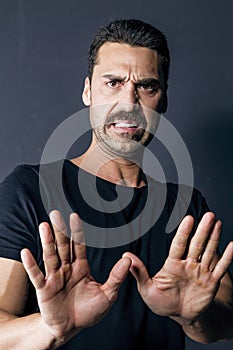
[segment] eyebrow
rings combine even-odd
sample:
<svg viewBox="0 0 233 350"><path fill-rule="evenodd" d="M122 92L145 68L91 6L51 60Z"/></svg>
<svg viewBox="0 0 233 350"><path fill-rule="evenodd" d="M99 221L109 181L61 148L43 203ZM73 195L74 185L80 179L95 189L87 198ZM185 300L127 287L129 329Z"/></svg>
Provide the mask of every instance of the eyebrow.
<svg viewBox="0 0 233 350"><path fill-rule="evenodd" d="M142 78L144 79L140 79L135 83L138 84L147 84L160 85L160 81L158 79L152 78ZM108 79L110 80L114 80L123 81L126 79L121 77L123 76L119 76L112 74L105 74L101 76L103 77L102 78Z"/></svg>
<svg viewBox="0 0 233 350"><path fill-rule="evenodd" d="M111 74L105 74L101 76L103 77L101 78L105 78L111 80L117 80L122 81L126 79L121 77L123 76L119 76Z"/></svg>
<svg viewBox="0 0 233 350"><path fill-rule="evenodd" d="M160 81L158 79L152 78L146 78L138 80L136 84L147 84L156 85L160 85Z"/></svg>

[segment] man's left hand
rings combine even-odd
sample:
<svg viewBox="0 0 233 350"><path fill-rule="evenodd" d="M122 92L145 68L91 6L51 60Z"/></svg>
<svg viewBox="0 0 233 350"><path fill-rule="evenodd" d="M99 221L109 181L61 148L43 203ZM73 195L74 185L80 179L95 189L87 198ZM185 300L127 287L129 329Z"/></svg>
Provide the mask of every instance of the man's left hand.
<svg viewBox="0 0 233 350"><path fill-rule="evenodd" d="M199 224L195 233L189 244L188 240L194 224L194 220L192 216L186 216L181 223L173 240L170 249L169 254L162 269L152 278L148 275L147 269L141 260L133 254L128 252L123 255L132 259L132 264L130 269L137 281L138 289L143 299L153 312L159 315L181 318L189 323L194 320L206 310L214 298L219 288L221 280L225 274L233 259L233 242L229 243L220 260L217 255L217 248L219 243L221 228L221 222L215 220L215 215L209 211L203 217Z"/></svg>

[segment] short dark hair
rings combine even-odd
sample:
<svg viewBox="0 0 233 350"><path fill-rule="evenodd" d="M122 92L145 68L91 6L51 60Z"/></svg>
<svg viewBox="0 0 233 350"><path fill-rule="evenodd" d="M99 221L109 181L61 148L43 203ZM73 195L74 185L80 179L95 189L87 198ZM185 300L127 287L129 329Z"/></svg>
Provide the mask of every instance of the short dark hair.
<svg viewBox="0 0 233 350"><path fill-rule="evenodd" d="M94 67L97 63L98 59L98 52L101 46L106 42L123 43L133 46L146 47L157 51L159 59L159 69L163 86L164 93L166 94L168 78L169 74L170 56L166 38L164 34L153 26L138 19L120 19L112 21L107 25L100 28L93 40L90 47L88 61L88 74L91 81Z"/></svg>

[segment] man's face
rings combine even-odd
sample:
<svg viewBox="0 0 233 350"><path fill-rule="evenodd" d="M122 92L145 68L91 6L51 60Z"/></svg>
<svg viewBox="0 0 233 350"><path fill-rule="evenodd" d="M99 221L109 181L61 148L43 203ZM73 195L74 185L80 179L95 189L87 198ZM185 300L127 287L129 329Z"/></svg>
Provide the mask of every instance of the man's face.
<svg viewBox="0 0 233 350"><path fill-rule="evenodd" d="M97 63L94 68L91 84L88 78L86 78L83 94L83 100L86 105L91 107L91 121L94 133L95 141L100 145L120 155L125 155L136 151L139 145L147 145L159 122L159 117L156 112L162 93L158 71L158 56L156 51L142 47L133 47L126 44L113 43L107 42L99 50Z"/></svg>

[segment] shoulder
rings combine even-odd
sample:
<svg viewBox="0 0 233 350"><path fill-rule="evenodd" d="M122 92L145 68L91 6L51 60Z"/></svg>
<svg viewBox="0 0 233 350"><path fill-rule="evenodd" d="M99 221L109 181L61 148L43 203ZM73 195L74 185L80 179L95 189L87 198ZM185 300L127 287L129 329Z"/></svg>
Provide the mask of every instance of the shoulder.
<svg viewBox="0 0 233 350"><path fill-rule="evenodd" d="M168 183L167 186L167 194L168 202L169 200L175 204L175 203L179 203L179 205L184 206L187 208L187 214L194 214L191 212L196 212L199 217L198 213L203 211L203 210L207 209L207 206L205 198L201 191L195 187L189 186L190 185L180 184Z"/></svg>
<svg viewBox="0 0 233 350"><path fill-rule="evenodd" d="M200 190L190 185L173 183L174 182L159 182L152 178L147 176L148 184L150 189L152 189L157 192L161 192L166 193L167 199L173 201L178 199L179 201L183 201L185 202L190 200L190 199L195 202L202 201L203 197L204 198Z"/></svg>
<svg viewBox="0 0 233 350"><path fill-rule="evenodd" d="M13 185L17 184L17 185L21 184L22 185L31 185L31 186L35 184L35 182L38 183L40 177L43 177L44 174L52 175L57 173L58 169L62 169L60 170L65 172L69 171L69 162L66 160L59 160L54 162L43 164L21 164L16 166L5 178L1 183L1 185L9 185L9 184Z"/></svg>
<svg viewBox="0 0 233 350"><path fill-rule="evenodd" d="M169 233L174 226L176 228L185 215L193 215L196 225L198 223L205 212L209 211L209 209L205 198L199 189L189 185L172 183L171 182L165 183L154 182L152 186L154 189L154 194L155 196L159 194L164 197L164 209L169 220Z"/></svg>
<svg viewBox="0 0 233 350"><path fill-rule="evenodd" d="M38 172L39 166L37 165L22 164L17 166L14 170L10 172L0 184L0 199L6 201L4 200L9 200L13 203L14 198L19 198L23 194L29 193L30 189L35 189L38 185Z"/></svg>
<svg viewBox="0 0 233 350"><path fill-rule="evenodd" d="M33 177L31 176L35 177L38 175L39 169L39 165L22 164L17 166L5 177L5 178L2 183L8 183L10 182L12 183L21 182L23 185L27 179Z"/></svg>

